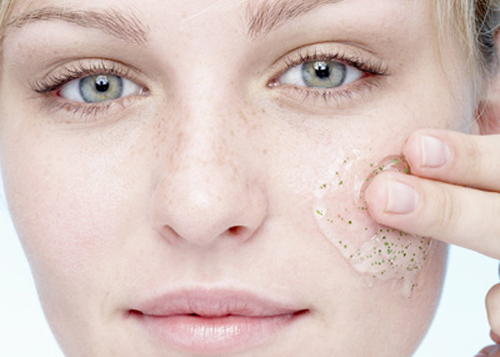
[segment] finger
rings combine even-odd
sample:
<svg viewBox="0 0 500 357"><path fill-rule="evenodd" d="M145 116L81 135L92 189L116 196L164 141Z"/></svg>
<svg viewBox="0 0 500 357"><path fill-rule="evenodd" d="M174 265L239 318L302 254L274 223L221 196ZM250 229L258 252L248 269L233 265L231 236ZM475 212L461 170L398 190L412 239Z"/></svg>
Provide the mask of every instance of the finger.
<svg viewBox="0 0 500 357"><path fill-rule="evenodd" d="M410 165L412 173L418 176L435 179L441 181L493 191L500 191L500 136L496 135L484 136L477 136L444 130L421 130L411 135L403 148L403 152Z"/></svg>
<svg viewBox="0 0 500 357"><path fill-rule="evenodd" d="M500 283L491 288L487 295L486 300L486 304L488 316L489 323L492 331L492 337L495 342L500 343L498 336L500 335Z"/></svg>
<svg viewBox="0 0 500 357"><path fill-rule="evenodd" d="M488 346L482 349L475 357L500 357L500 346L496 345L491 345L493 346Z"/></svg>
<svg viewBox="0 0 500 357"><path fill-rule="evenodd" d="M500 357L500 350L498 346L488 346L488 347L484 349L475 356L476 357Z"/></svg>
<svg viewBox="0 0 500 357"><path fill-rule="evenodd" d="M500 258L500 194L494 193L437 182L399 173L387 172L375 176L365 192L365 198L370 215L379 223L416 235L429 237L477 251L497 259Z"/></svg>
<svg viewBox="0 0 500 357"><path fill-rule="evenodd" d="M492 331L490 333L491 340L492 339L495 343L500 344L500 336L496 334Z"/></svg>

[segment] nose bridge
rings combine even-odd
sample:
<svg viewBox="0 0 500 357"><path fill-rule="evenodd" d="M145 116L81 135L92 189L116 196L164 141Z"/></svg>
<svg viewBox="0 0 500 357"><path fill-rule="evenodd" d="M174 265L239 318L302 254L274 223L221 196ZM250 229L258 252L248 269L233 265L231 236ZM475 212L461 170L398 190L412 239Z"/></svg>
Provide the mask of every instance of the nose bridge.
<svg viewBox="0 0 500 357"><path fill-rule="evenodd" d="M215 203L227 201L229 197L238 186L243 186L245 178L239 165L243 161L230 143L234 137L222 116L214 113L205 112L189 115L191 119L182 133L182 139L177 145L176 152L181 153L174 160L174 170L169 180L169 185L178 187L170 187L169 191L176 191L182 187L183 195L177 199L177 206L189 206L191 212L204 211L210 206L211 211L221 210L225 207Z"/></svg>
<svg viewBox="0 0 500 357"><path fill-rule="evenodd" d="M181 122L179 139L175 144L175 150L178 154L176 165L177 169L175 174L182 175L187 172L191 173L188 178L197 181L203 181L209 184L216 184L216 178L220 178L224 181L230 179L235 180L238 173L241 169L240 165L243 159L243 142L237 140L236 134L245 130L241 127L237 128L238 124L232 112L222 106L211 102L209 98L203 99L199 98L196 105L190 105L181 116Z"/></svg>
<svg viewBox="0 0 500 357"><path fill-rule="evenodd" d="M245 124L232 109L225 108L209 98L200 98L197 102L182 106L179 120L178 135L170 154L171 158L163 167L154 197L154 212L157 229L168 235L199 245L206 245L223 240L222 238L236 237L240 240L246 240L256 230L263 218L265 210L262 193L251 173L245 153L245 138L241 138L241 133L245 133Z"/></svg>

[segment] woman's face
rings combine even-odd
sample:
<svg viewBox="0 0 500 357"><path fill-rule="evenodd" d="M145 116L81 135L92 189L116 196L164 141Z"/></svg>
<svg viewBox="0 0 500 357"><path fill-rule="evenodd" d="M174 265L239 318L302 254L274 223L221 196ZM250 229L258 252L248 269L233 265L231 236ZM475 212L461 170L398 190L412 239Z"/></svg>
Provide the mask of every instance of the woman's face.
<svg viewBox="0 0 500 357"><path fill-rule="evenodd" d="M463 54L451 36L438 45L432 1L306 0L150 0L139 3L132 0L46 0L43 5L16 6L3 50L0 89L0 152L6 192L12 214L33 271L45 313L65 353L70 356L178 356L216 354L236 356L410 356L427 330L439 297L446 255L444 245L377 226L367 214L359 195L364 181L388 155L398 155L407 136L421 126L464 129L473 116L473 102Z"/></svg>

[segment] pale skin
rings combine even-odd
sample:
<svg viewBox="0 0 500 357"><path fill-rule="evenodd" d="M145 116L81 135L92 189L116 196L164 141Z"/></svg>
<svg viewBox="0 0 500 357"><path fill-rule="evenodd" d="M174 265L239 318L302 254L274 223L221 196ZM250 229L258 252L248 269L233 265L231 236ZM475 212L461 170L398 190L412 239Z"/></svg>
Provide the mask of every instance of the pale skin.
<svg viewBox="0 0 500 357"><path fill-rule="evenodd" d="M100 25L84 26L72 17L56 21L53 16L9 29L4 46L0 84L0 157L10 210L31 265L45 313L67 356L203 356L158 342L123 315L144 299L176 288L237 288L280 300L307 311L293 325L264 344L230 352L227 356L409 356L415 351L431 321L439 297L446 259L446 246L436 240L411 299L394 293L392 282L377 281L371 288L320 232L311 208L318 180L334 172L339 158L349 158L353 168L345 172L346 183L370 172L370 163L404 152L414 175L380 174L367 189L366 198L372 219L397 229L470 248L500 259L493 230L472 241L455 232L468 232L473 237L485 217L494 223L493 208L469 221L455 216L444 225L434 220L444 203L436 200L432 208L425 205L425 193L448 188L456 201L468 201L481 194L480 201L496 205L495 166L485 166L467 177L476 156L456 157L455 153L477 143L480 157L499 153L493 137L478 137L447 131L426 131L429 135L446 139L452 153L450 163L440 169L420 170L419 129L430 127L476 133L480 127L473 123L477 102L470 88L472 79L464 76L465 58L455 36L438 45L432 22L433 1L355 0L320 5L253 34L245 23L249 14L245 1L148 1L116 0L63 1L46 0L42 6L63 6L67 15L70 11L124 9L144 25L131 37L124 31L114 33ZM99 68L98 74L108 74L111 66L132 83L129 96L108 106L76 102L72 87L44 89L39 84L61 76L63 66ZM282 76L301 58L344 54L340 62L349 67L351 81L332 89L302 88L299 84L285 82ZM393 176L414 186L422 196L414 213L391 214L385 209L387 179ZM493 331L500 332L498 287L488 297L488 310ZM357 210L351 192L338 191L334 199L347 210ZM439 46L449 57L444 68L437 59ZM354 68L353 58L370 63L372 68ZM486 113L492 113L497 104L490 95ZM417 176L449 182L446 186ZM25 10L17 8L13 16L20 16ZM477 187L480 193L457 185Z"/></svg>
<svg viewBox="0 0 500 357"><path fill-rule="evenodd" d="M500 259L497 218L500 208L498 178L500 174L500 166L493 159L500 148L498 135L480 136L466 135L448 131L423 130L411 135L405 145L403 151L411 166L413 175L383 174L376 178L366 192L366 196L371 216L381 223L415 234L432 236L436 239L480 252L496 259ZM486 304L494 342L500 343L500 285L495 285L487 295ZM391 184L395 181L410 185L417 193L395 190L391 192ZM498 101L488 102L482 120L492 120L490 111L498 110ZM492 346L482 350L485 356L500 356L499 347ZM425 136L439 139L445 146L432 142L426 154L424 146L427 142ZM405 201L404 206L389 205L390 200Z"/></svg>

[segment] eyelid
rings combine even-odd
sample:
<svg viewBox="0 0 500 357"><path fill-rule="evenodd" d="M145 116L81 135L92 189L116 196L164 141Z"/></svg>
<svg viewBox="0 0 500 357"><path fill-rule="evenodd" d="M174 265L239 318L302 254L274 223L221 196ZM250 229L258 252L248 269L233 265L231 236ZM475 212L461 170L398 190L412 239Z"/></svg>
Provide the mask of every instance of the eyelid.
<svg viewBox="0 0 500 357"><path fill-rule="evenodd" d="M364 72L370 75L386 76L390 74L387 65L381 60L375 60L371 55L362 55L356 51L352 51L341 50L337 48L327 49L325 48L326 46L322 44L320 48L316 47L311 49L310 47L302 48L286 55L286 58L281 62L285 64L278 70L278 74L274 76L274 79L281 77L286 71L296 66L306 62L319 61L327 61L338 62L348 66L351 66Z"/></svg>
<svg viewBox="0 0 500 357"><path fill-rule="evenodd" d="M90 76L87 76L82 78L70 81L64 85L57 91L58 95L66 99L76 102L83 103L87 103L83 98L79 88L80 82ZM106 100L104 101L92 103L93 104L98 104L107 101L117 100L135 94L142 95L143 91L143 87L128 79L120 77L122 84L122 96L119 98Z"/></svg>
<svg viewBox="0 0 500 357"><path fill-rule="evenodd" d="M61 120L68 123L68 116L72 117L69 122L73 123L90 122L109 122L123 117L124 111L127 111L129 107L137 103L140 97L147 97L150 93L149 89L144 83L146 82L145 77L141 72L132 66L115 61L106 59L84 58L62 64L40 78L35 80L30 83L30 89L37 94L35 97L41 100L41 105L55 115L62 115ZM115 75L129 80L141 87L142 90L140 95L131 95L122 97L112 100L95 103L85 103L73 101L60 96L58 92L69 83L95 74L102 74Z"/></svg>
<svg viewBox="0 0 500 357"><path fill-rule="evenodd" d="M381 84L384 77L390 76L389 68L386 62L376 57L371 53L346 44L328 43L322 43L305 46L290 52L276 61L273 73L278 73L273 75L268 83L268 87L285 96L280 98L291 100L292 105L304 109L308 107L313 109L322 107L329 108L339 108L352 105L357 99L371 92ZM354 82L333 88L320 88L296 86L288 84L281 84L280 79L288 70L303 63L316 61L328 61L337 62L361 70L366 75Z"/></svg>
<svg viewBox="0 0 500 357"><path fill-rule="evenodd" d="M148 90L141 79L138 71L134 68L115 61L100 59L82 59L75 62L67 63L57 68L41 78L33 81L31 85L32 90L39 94L47 95L56 92L73 80L81 79L91 75L100 74L116 75L127 79L134 82L145 89L144 93Z"/></svg>
<svg viewBox="0 0 500 357"><path fill-rule="evenodd" d="M338 86L329 88L327 87L311 87L306 84L302 75L303 67L309 62L303 62L286 71L283 75L278 78L278 82L284 85L294 85L300 87L307 87L313 89L322 89L324 90L329 89L331 90L348 84L360 79L366 75L366 73L359 69L355 67L347 65L341 64L346 67L346 73L344 79L344 83Z"/></svg>

